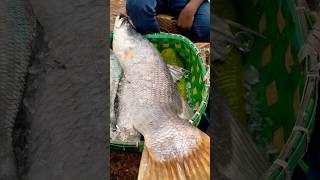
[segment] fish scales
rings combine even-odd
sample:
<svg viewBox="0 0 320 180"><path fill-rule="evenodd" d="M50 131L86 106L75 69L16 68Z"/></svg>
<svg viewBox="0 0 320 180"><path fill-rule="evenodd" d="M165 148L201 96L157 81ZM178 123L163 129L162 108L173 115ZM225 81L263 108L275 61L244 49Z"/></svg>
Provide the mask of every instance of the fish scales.
<svg viewBox="0 0 320 180"><path fill-rule="evenodd" d="M1 0L0 3L0 104L0 179L14 179L18 178L17 164L13 146L13 132L14 125L21 102L22 95L25 87L25 80L28 72L28 68L35 45L37 32L39 27L36 18L33 13L33 11L28 1L22 0Z"/></svg>

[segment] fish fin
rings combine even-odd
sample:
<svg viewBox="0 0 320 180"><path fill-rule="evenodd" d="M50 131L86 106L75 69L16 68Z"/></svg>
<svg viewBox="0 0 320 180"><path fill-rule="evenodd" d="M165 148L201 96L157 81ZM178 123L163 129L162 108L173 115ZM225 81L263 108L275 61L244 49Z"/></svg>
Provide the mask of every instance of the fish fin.
<svg viewBox="0 0 320 180"><path fill-rule="evenodd" d="M184 154L172 159L166 161L162 161L158 160L145 144L145 146L142 155L139 171L138 180L148 180L152 179L171 180L210 180L210 138L204 133L200 133L200 140L197 147L190 151L189 150Z"/></svg>
<svg viewBox="0 0 320 180"><path fill-rule="evenodd" d="M176 83L178 81L183 77L187 75L189 72L189 71L185 69L178 66L174 65L167 64L167 66L169 70L174 82Z"/></svg>
<svg viewBox="0 0 320 180"><path fill-rule="evenodd" d="M187 120L191 119L193 115L193 111L186 101L181 95L180 97L182 105L182 109L180 114L178 116L183 119L187 119Z"/></svg>

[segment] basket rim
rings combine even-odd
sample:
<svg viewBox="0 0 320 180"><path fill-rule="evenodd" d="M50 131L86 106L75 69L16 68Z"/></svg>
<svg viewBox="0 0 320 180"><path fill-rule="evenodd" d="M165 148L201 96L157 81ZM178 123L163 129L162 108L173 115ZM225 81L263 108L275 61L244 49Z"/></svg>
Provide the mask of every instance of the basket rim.
<svg viewBox="0 0 320 180"><path fill-rule="evenodd" d="M303 94L301 98L301 102L300 107L296 121L290 135L283 148L282 148L275 161L273 161L263 175L262 179L283 179L290 178L293 171L295 167L299 164L308 148L309 140L315 121L315 113L317 109L318 95L319 78L315 80L307 74L312 70L307 66L315 66L314 62L307 59L304 59L306 66L304 73L305 82L303 90ZM301 23L301 18L305 18L307 19L310 17L304 12L307 8L301 13L305 14L301 17L296 13L292 13L293 18L294 22L295 31L295 35L301 48L306 42L304 38L304 30L309 27L304 27ZM297 7L295 2L287 1L289 10L291 12L295 12Z"/></svg>
<svg viewBox="0 0 320 180"><path fill-rule="evenodd" d="M210 78L205 79L206 74L211 70L208 67L204 68L202 66L198 67L203 70L199 72L203 80L205 88L205 93L200 104L196 110L194 114L189 121L192 125L196 127L200 124L201 118L204 115L206 115L205 110L206 110L209 99L210 89ZM182 35L170 33L152 33L154 34L149 34L143 35L146 39L150 40L151 39L170 39L183 42L189 46L191 51L196 55L196 60L200 61L201 64L205 63L205 62L200 56L198 48L197 48L193 42L186 37ZM140 143L124 143L120 144L116 143L112 143L110 139L110 143L111 149L121 149L124 151L137 151L138 148L140 152L142 152L143 146L143 141L138 142ZM111 44L112 42L113 32L110 32L109 39L109 43Z"/></svg>

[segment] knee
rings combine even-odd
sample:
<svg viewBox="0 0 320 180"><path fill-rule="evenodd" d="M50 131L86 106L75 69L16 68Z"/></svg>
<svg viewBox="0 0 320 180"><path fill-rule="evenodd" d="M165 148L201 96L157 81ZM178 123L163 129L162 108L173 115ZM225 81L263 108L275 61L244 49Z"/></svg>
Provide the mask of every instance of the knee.
<svg viewBox="0 0 320 180"><path fill-rule="evenodd" d="M195 35L197 40L200 41L210 41L210 22L208 19L208 22L204 22L200 24L195 25L194 28Z"/></svg>
<svg viewBox="0 0 320 180"><path fill-rule="evenodd" d="M196 36L199 41L209 41L210 37L210 9L209 5L204 3L199 9L197 14L196 15L193 27L194 31Z"/></svg>
<svg viewBox="0 0 320 180"><path fill-rule="evenodd" d="M135 16L140 17L144 15L155 15L156 13L156 9L155 11L156 4L154 1L150 0L127 0L126 3L126 11L129 16ZM134 18L136 17L132 17L130 18Z"/></svg>

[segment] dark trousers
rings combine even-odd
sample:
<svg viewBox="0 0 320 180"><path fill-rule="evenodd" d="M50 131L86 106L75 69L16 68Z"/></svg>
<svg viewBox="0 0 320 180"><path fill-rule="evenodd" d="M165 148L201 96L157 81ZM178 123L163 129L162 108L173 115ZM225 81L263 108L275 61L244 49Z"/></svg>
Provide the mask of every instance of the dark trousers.
<svg viewBox="0 0 320 180"><path fill-rule="evenodd" d="M146 34L159 33L160 31L159 26L156 20L156 15L160 13L168 14L173 16L178 17L181 11L190 0L126 0L126 11L128 16L130 16L133 22L136 27L138 32L142 34ZM209 42L210 36L210 4L208 1L204 1L197 11L195 15L193 25L190 31L186 32L183 34L193 41Z"/></svg>

